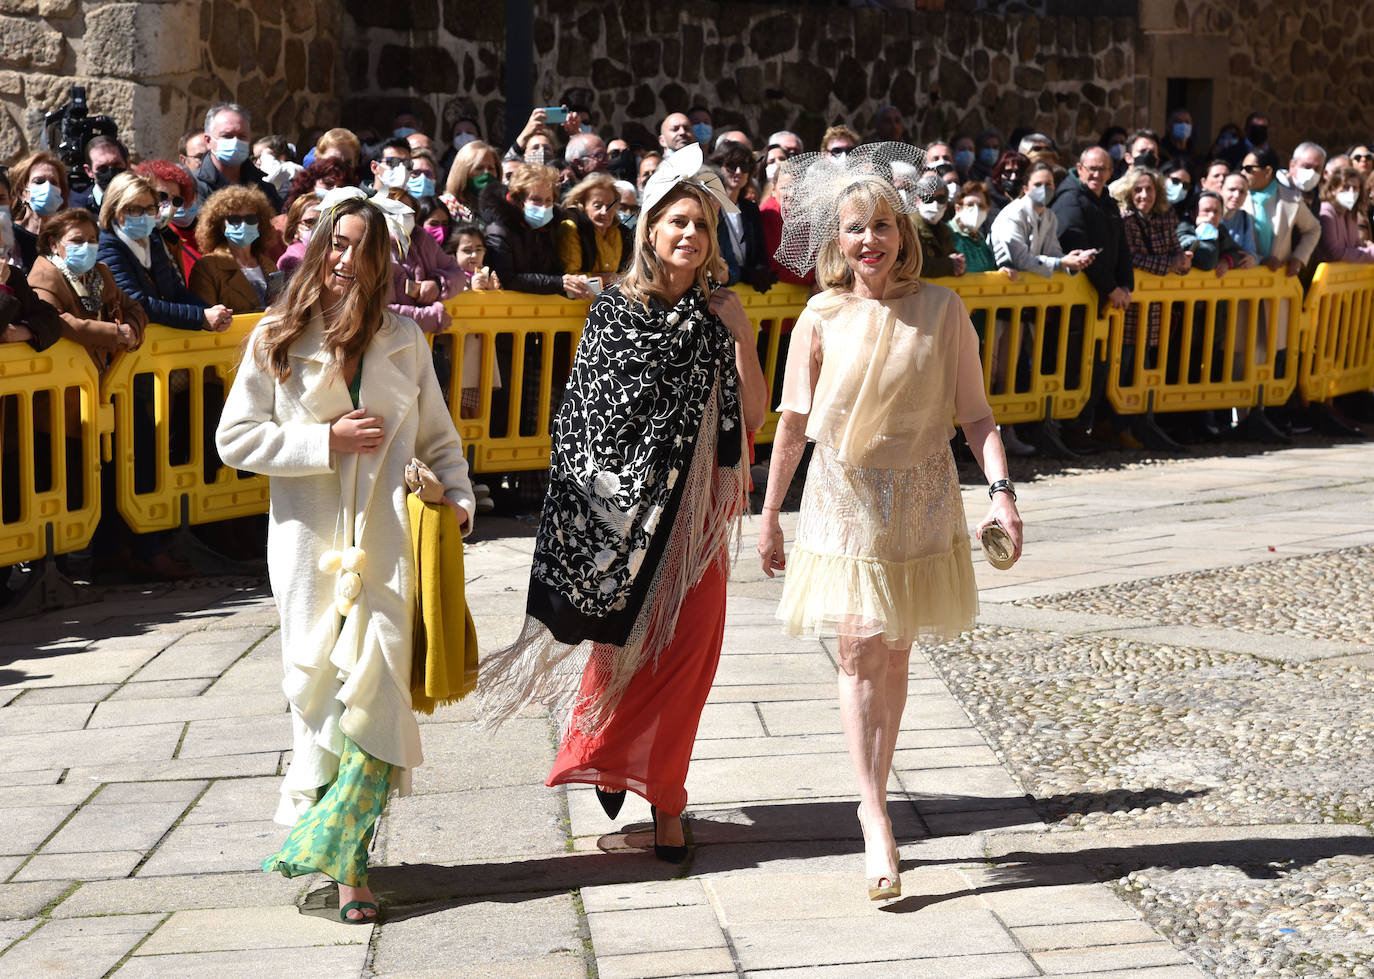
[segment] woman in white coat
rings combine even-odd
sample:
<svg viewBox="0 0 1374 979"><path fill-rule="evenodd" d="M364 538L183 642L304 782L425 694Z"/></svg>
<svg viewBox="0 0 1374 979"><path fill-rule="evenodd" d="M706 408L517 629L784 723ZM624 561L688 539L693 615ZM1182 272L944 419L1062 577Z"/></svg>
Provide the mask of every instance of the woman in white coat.
<svg viewBox="0 0 1374 979"><path fill-rule="evenodd" d="M430 466L444 485L445 498L468 528L475 506L460 441L444 403L423 334L413 321L386 310L391 290L387 204L336 191L322 202L319 223L289 288L252 333L223 412L216 441L226 465L271 476L268 558L270 583L280 611L285 685L294 725L293 756L275 819L294 828L283 848L262 866L289 876L321 871L339 883L340 918L353 924L374 922L378 909L367 884L366 848L389 793L408 794L411 769L422 761L418 726L411 709L410 682L416 572L411 547L404 469L414 456Z"/></svg>

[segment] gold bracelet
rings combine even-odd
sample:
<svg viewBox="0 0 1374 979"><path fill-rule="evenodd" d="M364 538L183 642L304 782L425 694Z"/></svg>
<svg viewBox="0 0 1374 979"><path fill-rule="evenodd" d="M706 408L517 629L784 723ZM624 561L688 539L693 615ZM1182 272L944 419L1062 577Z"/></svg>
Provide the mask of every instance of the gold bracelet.
<svg viewBox="0 0 1374 979"><path fill-rule="evenodd" d="M780 512L780 508L776 506L771 507L766 505L761 505L761 510L772 510L776 512Z"/></svg>

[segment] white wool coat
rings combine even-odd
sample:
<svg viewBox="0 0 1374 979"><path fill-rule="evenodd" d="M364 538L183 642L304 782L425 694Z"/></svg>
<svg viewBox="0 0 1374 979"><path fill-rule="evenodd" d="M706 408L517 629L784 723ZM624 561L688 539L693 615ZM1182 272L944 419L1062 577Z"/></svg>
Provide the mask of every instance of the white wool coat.
<svg viewBox="0 0 1374 979"><path fill-rule="evenodd" d="M444 402L424 335L414 321L387 311L381 328L363 353L359 405L383 420L385 436L378 450L363 455L330 450L330 423L353 408L346 383L330 367L319 312L289 350L290 376L277 382L253 354L263 326L254 330L223 410L215 441L226 465L270 477L268 564L270 583L280 611L284 685L294 721L293 757L283 785L276 821L292 825L335 777L345 734L370 755L396 766L391 788L404 796L409 790L409 770L422 762L420 736L409 693L416 580L403 469L413 456L428 464L442 482L446 495L466 510L470 529L476 508L461 443ZM339 573L320 569L321 555L353 546L364 550L360 594L342 622L334 602Z"/></svg>

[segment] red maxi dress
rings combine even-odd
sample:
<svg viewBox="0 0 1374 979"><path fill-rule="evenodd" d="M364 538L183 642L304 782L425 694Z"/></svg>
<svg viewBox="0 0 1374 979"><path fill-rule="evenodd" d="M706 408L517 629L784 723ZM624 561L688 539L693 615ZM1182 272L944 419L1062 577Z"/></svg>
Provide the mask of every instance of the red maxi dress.
<svg viewBox="0 0 1374 979"><path fill-rule="evenodd" d="M594 783L609 791L627 789L638 793L667 815L681 814L687 803L685 780L702 711L716 674L724 635L727 563L723 552L685 596L672 641L660 652L656 662L648 663L635 674L607 724L590 736L579 725L581 707L575 713L546 784L550 786L572 782ZM583 672L579 701L589 701L606 682L594 655Z"/></svg>

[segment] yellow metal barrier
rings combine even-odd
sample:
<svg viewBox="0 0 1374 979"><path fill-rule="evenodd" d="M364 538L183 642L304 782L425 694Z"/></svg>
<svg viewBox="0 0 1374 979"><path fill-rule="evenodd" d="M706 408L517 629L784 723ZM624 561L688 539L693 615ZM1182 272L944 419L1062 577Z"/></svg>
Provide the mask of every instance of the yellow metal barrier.
<svg viewBox="0 0 1374 979"><path fill-rule="evenodd" d="M1374 265L1340 263L1318 265L1306 299L1303 353L1299 380L1303 395L1310 401L1322 401L1328 398L1374 387Z"/></svg>
<svg viewBox="0 0 1374 979"><path fill-rule="evenodd" d="M113 419L99 399L99 375L87 351L76 343L63 339L42 352L36 352L26 343L0 344L0 444L0 566L43 558L50 553L57 554L78 550L88 545L100 517L100 472L99 435L113 427Z"/></svg>
<svg viewBox="0 0 1374 979"><path fill-rule="evenodd" d="M1298 278L1260 268L1231 271L1221 278L1214 272L1196 270L1184 275L1160 276L1136 271L1132 305L1137 311L1137 343L1124 345L1124 316L1118 313L1108 317L1109 359L1108 397L1116 410L1124 414L1140 414L1150 410L1163 412L1282 404L1295 389L1302 317L1302 290ZM1158 307L1160 322L1158 346L1146 344L1151 307ZM1286 359L1279 356L1282 349L1293 351Z"/></svg>
<svg viewBox="0 0 1374 979"><path fill-rule="evenodd" d="M768 413L764 424L755 435L755 444L762 444L772 442L780 415L775 408L780 399L791 329L804 308L810 295L809 288L792 284L778 283L762 294L752 288L734 287L755 328L758 351L768 390Z"/></svg>
<svg viewBox="0 0 1374 979"><path fill-rule="evenodd" d="M445 303L454 321L445 335L453 337L448 344L449 367L445 381L452 416L468 452L474 472L507 472L546 469L551 451L551 415L562 392L585 321L590 302L496 290L492 292L465 292ZM479 337L481 363L475 408L464 411L462 394L465 359L473 355L467 337ZM525 392L526 375L537 372L538 385ZM493 365L499 370L501 386L496 389Z"/></svg>
<svg viewBox="0 0 1374 979"><path fill-rule="evenodd" d="M1090 396L1094 350L1106 337L1096 313L1097 295L1085 276L1054 275L1051 279L1023 272L1014 282L998 271L930 281L956 290L983 338L982 351L985 392L998 422L1008 423L1076 417Z"/></svg>
<svg viewBox="0 0 1374 979"><path fill-rule="evenodd" d="M101 383L102 398L113 405L115 439L105 447L105 458L116 466L116 505L132 530L139 533L176 528L184 521L197 525L267 511L268 479L221 466L212 442L221 407L238 362L241 345L260 317L260 313L236 316L226 332L188 331L157 325L148 326L142 347L122 357L106 374Z"/></svg>

